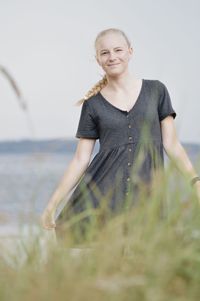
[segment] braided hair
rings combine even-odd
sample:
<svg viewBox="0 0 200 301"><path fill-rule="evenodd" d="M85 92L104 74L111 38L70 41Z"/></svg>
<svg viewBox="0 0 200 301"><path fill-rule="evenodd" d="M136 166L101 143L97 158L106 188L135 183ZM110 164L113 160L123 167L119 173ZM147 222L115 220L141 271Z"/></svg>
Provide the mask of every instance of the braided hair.
<svg viewBox="0 0 200 301"><path fill-rule="evenodd" d="M107 78L106 74L105 74L102 79L97 82L85 95L84 98L83 98L76 103L76 105L81 105L84 101L88 100L91 96L96 95L103 87L107 85Z"/></svg>

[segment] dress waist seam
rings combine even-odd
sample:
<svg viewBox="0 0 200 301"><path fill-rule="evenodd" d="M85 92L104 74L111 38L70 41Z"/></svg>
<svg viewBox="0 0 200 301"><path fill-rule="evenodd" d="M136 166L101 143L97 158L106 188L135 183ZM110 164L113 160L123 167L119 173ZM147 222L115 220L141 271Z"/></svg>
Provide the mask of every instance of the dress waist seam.
<svg viewBox="0 0 200 301"><path fill-rule="evenodd" d="M137 141L135 141L124 143L119 144L112 146L113 147L107 146L108 147L104 146L100 147L99 152L106 151L106 150L110 150L123 146L134 144L134 145L140 143L138 139ZM156 141L158 142L154 142L154 144L160 144L162 147L162 141ZM148 143L146 140L144 143Z"/></svg>

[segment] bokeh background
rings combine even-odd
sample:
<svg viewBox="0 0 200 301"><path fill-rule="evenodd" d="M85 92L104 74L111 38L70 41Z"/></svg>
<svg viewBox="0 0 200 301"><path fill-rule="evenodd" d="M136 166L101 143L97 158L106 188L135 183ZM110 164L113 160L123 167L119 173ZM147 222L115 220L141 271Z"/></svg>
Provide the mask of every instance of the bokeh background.
<svg viewBox="0 0 200 301"><path fill-rule="evenodd" d="M200 26L199 12L200 8L200 1L190 0L142 0L138 1L130 0L75 1L53 0L0 0L0 147L0 241L3 236L14 235L18 236L20 227L27 229L27 225L38 220L58 185L74 153L78 141L75 137L81 110L75 103L84 96L91 87L103 76L104 72L97 63L95 57L94 41L99 31L112 27L121 29L126 33L132 44L134 54L130 63L130 70L137 78L158 79L166 85L170 94L173 107L177 114L175 121L178 135L197 171L200 170L196 160L200 155L200 128L199 123L200 101L199 93L200 45L200 37L198 33ZM96 142L92 159L98 151L99 141ZM57 213L58 215L65 203L61 203ZM13 88L12 83L17 86L17 90ZM10 78L5 76L5 72L9 74ZM181 179L180 173L177 178Z"/></svg>
<svg viewBox="0 0 200 301"><path fill-rule="evenodd" d="M159 79L165 83L170 93L174 109L177 113L176 124L179 137L182 142L200 143L200 133L199 118L200 106L199 77L200 61L199 57L200 49L200 36L198 32L200 25L199 13L200 9L200 2L196 0L142 0L138 1L130 0L121 1L117 0L86 1L46 0L0 0L0 18L1 22L0 31L1 44L0 51L0 65L5 67L12 75L20 88L27 103L35 131L30 131L26 114L19 106L15 94L6 78L0 73L0 141L21 139L74 138L80 113L80 107L75 106L75 102L81 98L103 75L103 71L96 62L94 50L94 40L99 31L111 27L116 27L125 31L132 43L134 50L134 55L132 59L130 69L138 78Z"/></svg>

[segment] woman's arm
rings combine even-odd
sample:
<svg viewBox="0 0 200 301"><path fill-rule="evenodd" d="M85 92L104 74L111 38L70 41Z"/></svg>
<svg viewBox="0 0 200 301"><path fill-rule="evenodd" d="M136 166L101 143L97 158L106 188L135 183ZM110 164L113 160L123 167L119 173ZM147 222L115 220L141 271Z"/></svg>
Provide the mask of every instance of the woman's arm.
<svg viewBox="0 0 200 301"><path fill-rule="evenodd" d="M63 197L67 195L75 186L85 171L89 163L96 140L92 139L80 138L77 147L76 151L65 172L57 188L52 195L41 217L42 225L46 228L52 228L53 224L55 226L53 219L56 209ZM52 225L47 225L50 223Z"/></svg>
<svg viewBox="0 0 200 301"><path fill-rule="evenodd" d="M176 163L177 167L184 175L190 179L195 178L193 177L198 176L197 172L194 168L185 150L179 141L177 135L174 120L172 116L168 116L162 120L161 123L161 127L163 143L164 148L169 158L171 158ZM194 186L197 190L197 193L200 200L200 181L199 181L194 184Z"/></svg>

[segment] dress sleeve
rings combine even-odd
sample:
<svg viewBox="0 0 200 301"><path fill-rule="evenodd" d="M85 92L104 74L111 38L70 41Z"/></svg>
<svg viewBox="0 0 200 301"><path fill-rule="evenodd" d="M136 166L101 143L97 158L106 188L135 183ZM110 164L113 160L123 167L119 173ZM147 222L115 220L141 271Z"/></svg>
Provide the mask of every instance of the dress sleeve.
<svg viewBox="0 0 200 301"><path fill-rule="evenodd" d="M177 115L174 109L173 110L171 99L167 88L162 82L162 91L159 99L158 110L159 120L161 121L166 117L169 115L171 115L175 120L176 115Z"/></svg>
<svg viewBox="0 0 200 301"><path fill-rule="evenodd" d="M78 138L90 138L97 139L99 138L98 127L94 117L88 103L88 100L85 100L82 105L80 116L79 120L78 127L75 137Z"/></svg>

